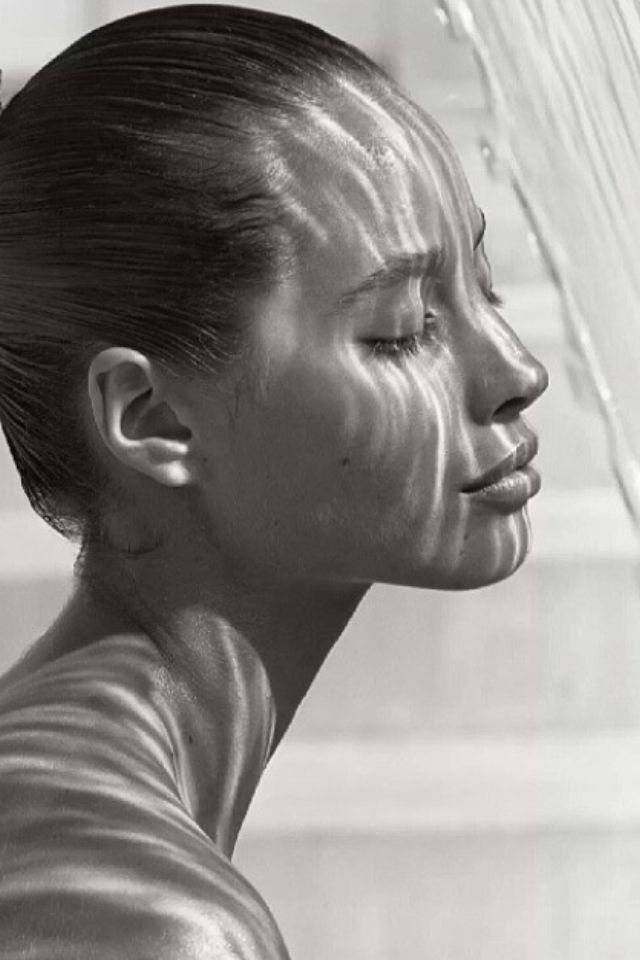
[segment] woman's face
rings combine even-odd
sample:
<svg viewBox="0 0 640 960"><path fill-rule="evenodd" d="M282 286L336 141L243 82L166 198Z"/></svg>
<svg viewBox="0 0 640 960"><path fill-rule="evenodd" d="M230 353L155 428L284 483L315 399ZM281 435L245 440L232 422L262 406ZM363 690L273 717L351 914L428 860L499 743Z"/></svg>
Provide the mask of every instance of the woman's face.
<svg viewBox="0 0 640 960"><path fill-rule="evenodd" d="M344 102L314 116L313 133L292 137L285 158L290 185L287 201L305 252L294 274L254 307L249 352L233 386L234 408L221 418L218 404L202 399L203 495L218 546L239 563L284 579L349 583L380 582L455 589L484 585L510 575L524 559L530 542L526 502L538 489L538 475L524 465L536 451L535 437L520 414L547 386L546 372L521 344L492 305L491 277L481 242L483 216L474 203L456 157L436 126L410 105L399 103L393 112L381 108L354 89L345 90Z"/></svg>

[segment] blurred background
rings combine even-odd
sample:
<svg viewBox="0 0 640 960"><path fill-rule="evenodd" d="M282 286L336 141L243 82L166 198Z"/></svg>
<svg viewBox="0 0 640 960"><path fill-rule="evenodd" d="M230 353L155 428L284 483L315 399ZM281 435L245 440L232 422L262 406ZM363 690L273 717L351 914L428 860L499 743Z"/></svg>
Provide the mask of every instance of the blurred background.
<svg viewBox="0 0 640 960"><path fill-rule="evenodd" d="M397 78L440 122L459 150L476 198L488 218L487 248L507 319L550 370L552 384L529 418L540 432L544 489L530 509L535 537L531 558L507 583L473 593L454 594L376 587L356 615L297 716L256 797L235 859L271 905L295 960L397 960L401 956L454 960L513 957L523 960L635 960L640 954L640 651L637 640L640 611L636 540L611 473L602 427L586 386L568 365L558 300L508 182L489 173L478 142L488 126L482 90L470 50L450 38L431 0L255 0L245 4L305 18L363 48ZM30 512L4 445L0 447L0 670L4 670L48 624L68 595L73 551ZM88 29L128 13L166 4L111 0L0 0L0 59L5 103L38 67Z"/></svg>

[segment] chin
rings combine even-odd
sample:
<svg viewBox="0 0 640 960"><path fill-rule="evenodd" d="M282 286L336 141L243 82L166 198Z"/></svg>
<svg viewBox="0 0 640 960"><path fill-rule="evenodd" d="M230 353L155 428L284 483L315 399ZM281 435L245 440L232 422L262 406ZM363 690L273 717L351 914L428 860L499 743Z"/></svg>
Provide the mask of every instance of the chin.
<svg viewBox="0 0 640 960"><path fill-rule="evenodd" d="M524 509L515 514L501 519L491 532L487 544L484 536L473 537L473 548L461 560L459 567L451 571L451 583L444 589L463 590L472 590L491 585L507 579L521 567L530 552L532 540L528 515Z"/></svg>
<svg viewBox="0 0 640 960"><path fill-rule="evenodd" d="M479 565L474 569L465 571L463 575L455 577L446 585L439 589L460 590L475 590L493 585L509 578L523 565L527 555L525 552L521 557L514 559L507 567L498 567L488 570Z"/></svg>
<svg viewBox="0 0 640 960"><path fill-rule="evenodd" d="M489 529L479 528L464 536L462 545L454 557L430 557L428 562L418 560L412 568L391 581L399 585L428 589L459 591L480 589L507 579L521 567L530 552L531 544L531 533L529 521L526 511L522 510L512 516L500 518L502 522Z"/></svg>

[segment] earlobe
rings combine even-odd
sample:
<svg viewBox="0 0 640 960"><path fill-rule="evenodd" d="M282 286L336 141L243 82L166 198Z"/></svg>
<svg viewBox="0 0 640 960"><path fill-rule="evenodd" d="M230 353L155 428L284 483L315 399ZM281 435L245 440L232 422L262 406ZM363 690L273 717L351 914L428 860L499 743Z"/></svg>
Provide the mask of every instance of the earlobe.
<svg viewBox="0 0 640 960"><path fill-rule="evenodd" d="M88 372L88 390L93 420L96 429L106 449L123 464L167 486L182 486L192 482L192 432L176 413L166 390L166 379L148 358L136 351L126 348L109 348L102 351L93 359Z"/></svg>

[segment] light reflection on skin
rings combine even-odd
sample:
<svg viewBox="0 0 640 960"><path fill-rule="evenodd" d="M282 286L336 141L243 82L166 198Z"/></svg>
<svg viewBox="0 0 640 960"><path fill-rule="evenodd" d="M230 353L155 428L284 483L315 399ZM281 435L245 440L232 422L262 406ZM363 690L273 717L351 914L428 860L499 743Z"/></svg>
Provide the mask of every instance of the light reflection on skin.
<svg viewBox="0 0 640 960"><path fill-rule="evenodd" d="M211 504L210 514L219 515L231 489L239 491L243 514L233 516L233 539L245 525L260 529L259 544L288 576L288 557L295 557L296 576L387 581L427 586L469 587L510 573L524 557L528 541L523 510L518 517L492 516L459 493L462 486L510 451L525 430L517 415L544 387L544 375L482 295L470 250L480 220L461 173L438 132L429 128L419 151L411 150L404 170L390 179L387 169L359 165L360 143L367 137L397 137L390 150L409 150L394 120L379 130L360 102L340 148L297 142L289 164L295 199L301 204L306 183L330 183L329 190L306 192L306 206L314 220L330 224L329 239L306 237L307 269L277 290L255 323L256 382L262 383L259 417L251 400L241 405L233 436L234 454L222 458L233 471L221 482L222 498ZM367 274L393 253L434 249L443 248L447 276L440 280L436 310L442 323L435 340L418 356L395 361L370 358L361 341L409 334L421 328L425 279L408 281L371 297L338 316L327 315L327 305L356 278ZM270 461L288 468L274 470L256 492L253 482L258 464ZM517 396L516 409L506 422L492 422L493 413ZM293 476L301 492L293 508L287 493ZM270 523L277 518L275 539ZM337 467L347 457L349 468Z"/></svg>
<svg viewBox="0 0 640 960"><path fill-rule="evenodd" d="M0 889L0 943L26 944L36 960L112 955L126 942L132 956L182 956L283 958L287 952L265 904L229 863L237 835L266 762L332 645L372 582L454 589L477 587L508 576L523 561L530 541L525 509L506 512L461 490L531 435L520 414L546 387L546 375L502 321L480 288L489 283L482 252L471 253L482 222L456 159L438 127L401 101L384 108L350 85L343 97L304 134L283 134L274 174L286 193L293 239L305 253L296 270L252 307L247 356L220 381L166 374L132 351L106 350L95 359L89 378L96 446L127 495L110 531L124 545L142 545L147 531L164 523L162 544L140 557L89 555L76 595L60 620L0 685L0 847L5 851ZM395 253L424 253L441 250L437 276L409 278L338 310L341 295ZM435 325L416 353L385 357L367 342L421 333L425 309L433 309Z"/></svg>

